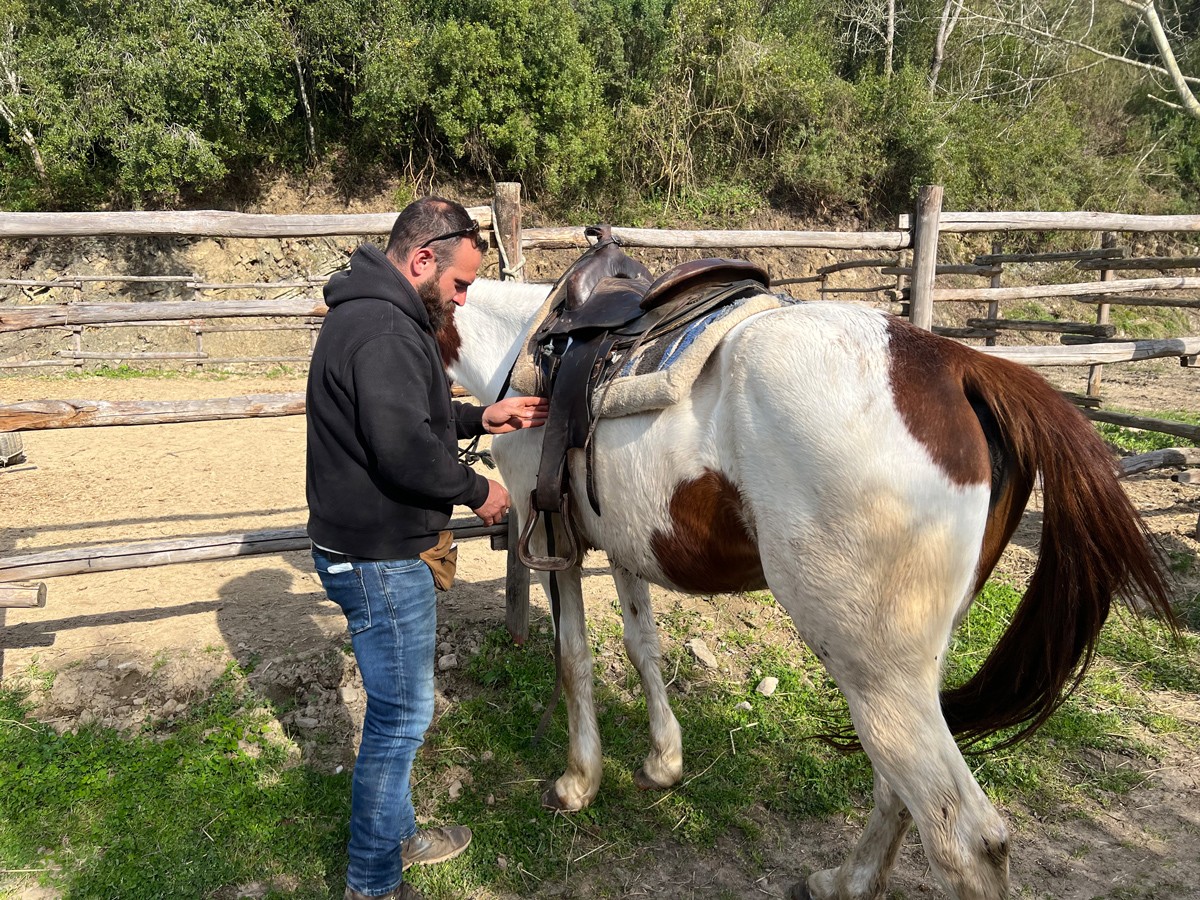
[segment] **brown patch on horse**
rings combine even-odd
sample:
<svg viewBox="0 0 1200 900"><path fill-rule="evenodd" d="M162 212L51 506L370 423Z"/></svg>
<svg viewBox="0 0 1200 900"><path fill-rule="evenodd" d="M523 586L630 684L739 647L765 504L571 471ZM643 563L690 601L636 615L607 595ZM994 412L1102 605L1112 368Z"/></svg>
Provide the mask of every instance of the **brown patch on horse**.
<svg viewBox="0 0 1200 900"><path fill-rule="evenodd" d="M955 483L966 485L990 481L992 491L973 593L979 593L1018 526L1032 490L1034 473L1018 468L1002 428L991 408L974 392L964 388L964 375L976 366L979 355L961 345L940 338L897 319L889 322L892 388L896 403L911 433L926 446L937 463ZM981 440L968 439L976 433Z"/></svg>
<svg viewBox="0 0 1200 900"><path fill-rule="evenodd" d="M458 360L462 342L456 323L453 311L447 316L444 323L437 333L437 340L444 367L448 369Z"/></svg>
<svg viewBox="0 0 1200 900"><path fill-rule="evenodd" d="M672 523L670 532L655 530L650 539L652 550L663 572L674 585L684 590L699 593L723 593L763 589L766 583L756 543L747 526L742 498L737 488L723 473L706 470L700 477L678 484L669 504L669 512Z"/></svg>
<svg viewBox="0 0 1200 900"><path fill-rule="evenodd" d="M986 483L990 480L992 467L987 443L975 411L963 391L951 343L911 326L896 317L889 320L890 381L894 401L910 433L925 446L935 462L953 483L964 486Z"/></svg>

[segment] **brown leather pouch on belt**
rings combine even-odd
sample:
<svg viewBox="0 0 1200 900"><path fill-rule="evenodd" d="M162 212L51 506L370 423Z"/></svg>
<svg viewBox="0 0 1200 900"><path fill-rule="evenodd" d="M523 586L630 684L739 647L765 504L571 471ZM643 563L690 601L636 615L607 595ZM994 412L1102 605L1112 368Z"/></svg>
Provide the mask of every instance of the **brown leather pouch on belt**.
<svg viewBox="0 0 1200 900"><path fill-rule="evenodd" d="M440 531L438 542L435 546L421 553L420 557L431 569L436 589L443 591L449 590L453 583L456 569L458 549L452 531Z"/></svg>

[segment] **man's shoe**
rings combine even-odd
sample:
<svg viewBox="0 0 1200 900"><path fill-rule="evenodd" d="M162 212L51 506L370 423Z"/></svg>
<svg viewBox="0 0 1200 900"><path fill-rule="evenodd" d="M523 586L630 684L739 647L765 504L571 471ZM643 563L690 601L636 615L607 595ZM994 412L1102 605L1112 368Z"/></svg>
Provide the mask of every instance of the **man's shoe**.
<svg viewBox="0 0 1200 900"><path fill-rule="evenodd" d="M401 845L402 866L404 870L415 864L429 865L444 862L461 854L468 846L472 839L472 832L467 826L446 826L420 830Z"/></svg>
<svg viewBox="0 0 1200 900"><path fill-rule="evenodd" d="M424 900L424 896L418 891L407 883L403 883L389 894L372 896L355 891L347 886L343 896L343 900Z"/></svg>

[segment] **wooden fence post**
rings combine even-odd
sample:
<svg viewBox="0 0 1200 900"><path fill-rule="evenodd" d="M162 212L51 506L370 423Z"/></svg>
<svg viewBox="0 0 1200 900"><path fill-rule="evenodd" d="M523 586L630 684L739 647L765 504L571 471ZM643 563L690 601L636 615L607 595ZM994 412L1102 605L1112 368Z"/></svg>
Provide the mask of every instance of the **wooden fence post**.
<svg viewBox="0 0 1200 900"><path fill-rule="evenodd" d="M1102 365L1094 365L1089 368L1086 396L1093 398L1099 398L1101 381ZM1100 303L1097 308L1096 324L1109 324L1111 304L1107 303ZM1117 246L1116 235L1111 232L1103 232L1101 247L1107 249ZM1105 268L1101 270L1100 281L1112 281L1115 277L1115 272L1111 269Z"/></svg>
<svg viewBox="0 0 1200 900"><path fill-rule="evenodd" d="M999 303L995 300L990 300L988 306L987 319L996 321L999 317ZM1001 274L998 273L990 277L989 287L993 288L997 288L1001 286ZM1001 252L1002 248L1000 242L996 241L992 243L992 254L997 257ZM993 336L985 339L985 346L996 346L997 337Z"/></svg>
<svg viewBox="0 0 1200 900"><path fill-rule="evenodd" d="M941 185L924 185L919 190L913 225L913 270L910 282L910 321L919 328L931 331L933 307L932 294L935 279L939 225L944 189Z"/></svg>
<svg viewBox="0 0 1200 900"><path fill-rule="evenodd" d="M518 644L524 644L528 638L529 628L530 584L530 570L523 565L518 556L520 534L517 513L511 509L508 515L507 554L507 572L505 588L506 606L506 625L511 638Z"/></svg>
<svg viewBox="0 0 1200 900"><path fill-rule="evenodd" d="M524 259L521 247L521 205L520 200L521 186L520 182L499 182L494 185L494 201L493 226L500 252L500 280L524 281Z"/></svg>

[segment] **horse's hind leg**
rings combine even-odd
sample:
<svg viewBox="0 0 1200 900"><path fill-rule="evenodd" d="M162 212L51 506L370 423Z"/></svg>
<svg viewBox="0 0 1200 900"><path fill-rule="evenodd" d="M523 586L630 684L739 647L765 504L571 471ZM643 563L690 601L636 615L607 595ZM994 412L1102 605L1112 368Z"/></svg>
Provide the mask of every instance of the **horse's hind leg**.
<svg viewBox="0 0 1200 900"><path fill-rule="evenodd" d="M682 774L682 752L680 727L670 707L661 671L661 654L659 637L650 602L649 586L647 582L615 564L613 572L622 608L624 645L628 656L640 675L647 706L651 744L651 751L635 775L635 783L642 789L665 788L677 783Z"/></svg>
<svg viewBox="0 0 1200 900"><path fill-rule="evenodd" d="M1008 844L1006 827L972 776L941 715L937 691L937 665L932 653L923 667L915 655L895 654L895 645L872 659L861 653L851 665L828 659L827 664L847 697L856 731L875 769L879 807L850 857L839 869L817 873L807 881L814 900L875 900L884 896L888 874L908 821L902 810L906 806L919 831L929 862L951 897L961 900L1000 900L1008 895Z"/></svg>
<svg viewBox="0 0 1200 900"><path fill-rule="evenodd" d="M874 806L867 821L864 831L849 857L838 869L822 871L811 876L807 885L803 882L796 884L788 894L788 900L808 900L815 897L833 897L872 898L884 896L888 874L893 866L904 837L911 824L911 817L903 803L883 778L876 773L874 791Z"/></svg>

